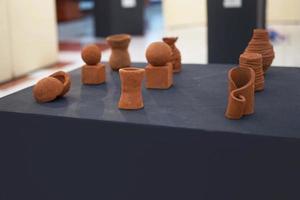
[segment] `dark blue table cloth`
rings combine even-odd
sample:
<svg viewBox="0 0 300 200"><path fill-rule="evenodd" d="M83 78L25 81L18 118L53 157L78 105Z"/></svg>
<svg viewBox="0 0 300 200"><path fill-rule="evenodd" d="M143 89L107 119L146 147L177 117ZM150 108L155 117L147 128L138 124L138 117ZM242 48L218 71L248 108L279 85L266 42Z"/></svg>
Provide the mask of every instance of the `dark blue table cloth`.
<svg viewBox="0 0 300 200"><path fill-rule="evenodd" d="M272 199L300 199L299 185L300 179L300 68L270 68L266 76L265 91L255 94L255 114L236 121L225 119L224 114L227 104L227 71L233 66L225 65L203 65L185 64L181 73L174 75L174 86L168 90L143 90L145 108L137 111L118 110L117 105L120 94L120 82L118 74L107 69L107 83L99 86L83 86L80 81L80 69L72 72L72 87L66 97L50 103L36 104L32 96L32 87L0 99L0 111L1 131L0 136L1 182L0 199L124 199ZM146 66L138 62L135 66Z"/></svg>

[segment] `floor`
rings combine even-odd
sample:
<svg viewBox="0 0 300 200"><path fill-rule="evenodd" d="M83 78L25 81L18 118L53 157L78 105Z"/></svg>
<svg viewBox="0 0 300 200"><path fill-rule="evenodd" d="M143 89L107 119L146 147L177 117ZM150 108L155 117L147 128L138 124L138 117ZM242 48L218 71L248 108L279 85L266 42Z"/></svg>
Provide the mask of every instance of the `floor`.
<svg viewBox="0 0 300 200"><path fill-rule="evenodd" d="M146 62L144 54L144 51L151 42L159 40L164 36L179 36L177 47L181 50L183 63L199 63L203 64L207 63L207 27L203 25L202 26L184 27L173 29L168 29L164 28L161 6L157 4L148 8L145 15L146 20L146 32L144 36L133 36L130 46L129 51L133 62ZM40 79L58 70L71 71L80 67L83 65L80 55L80 48L84 45L90 43L96 43L100 45L104 45L103 49L106 49L104 38L94 38L93 17L88 16L80 20L59 24L58 28L59 32L60 44L66 45L60 48L58 64L32 73L25 77L20 78L11 82L0 85L0 98L32 85L36 83ZM268 27L274 34L275 38L273 42L276 54L273 66L287 66L300 67L300 58L298 54L300 51L300 24L295 23L293 24L272 24ZM102 62L108 61L111 50L104 50L102 53Z"/></svg>

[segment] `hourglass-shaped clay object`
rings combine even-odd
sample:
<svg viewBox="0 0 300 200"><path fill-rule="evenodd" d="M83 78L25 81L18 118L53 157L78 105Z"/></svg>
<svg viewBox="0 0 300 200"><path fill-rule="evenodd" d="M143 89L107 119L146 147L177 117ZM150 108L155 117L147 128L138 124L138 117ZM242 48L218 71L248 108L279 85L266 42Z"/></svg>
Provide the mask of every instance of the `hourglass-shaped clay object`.
<svg viewBox="0 0 300 200"><path fill-rule="evenodd" d="M89 45L85 47L84 47L81 54L83 61L87 64L82 67L82 82L83 84L94 85L100 84L105 82L106 78L105 71L105 65L100 63L101 59L101 52L99 48L95 45Z"/></svg>
<svg viewBox="0 0 300 200"><path fill-rule="evenodd" d="M146 58L149 63L145 68L146 72L146 88L151 89L167 89L171 87L173 83L173 67L171 62L170 62L172 54L171 48L166 44L163 42L155 42L151 44L150 44L146 51Z"/></svg>
<svg viewBox="0 0 300 200"><path fill-rule="evenodd" d="M131 64L130 56L128 51L128 47L131 40L131 36L127 34L119 34L115 35L112 35L106 38L107 43L108 43L111 48L111 54L109 60L109 64L113 70L118 70L122 68L129 67Z"/></svg>
<svg viewBox="0 0 300 200"><path fill-rule="evenodd" d="M122 109L134 110L143 108L144 106L142 95L142 82L144 77L145 71L144 69L138 68L131 67L127 68L121 69L120 68L119 73L121 81L121 95L118 106L121 110Z"/></svg>
<svg viewBox="0 0 300 200"><path fill-rule="evenodd" d="M254 94L255 88L254 84L255 80L255 73L251 68L247 67L248 68L240 67L237 67L230 69L228 73L228 79L229 83L228 88L228 102L227 109L225 115L227 118L232 119L239 119L244 115L249 115L254 113Z"/></svg>
<svg viewBox="0 0 300 200"><path fill-rule="evenodd" d="M177 48L175 44L178 39L178 37L165 37L164 36L163 41L171 47L172 51L172 55L171 60L173 67L173 72L176 73L181 71L181 54L178 48Z"/></svg>

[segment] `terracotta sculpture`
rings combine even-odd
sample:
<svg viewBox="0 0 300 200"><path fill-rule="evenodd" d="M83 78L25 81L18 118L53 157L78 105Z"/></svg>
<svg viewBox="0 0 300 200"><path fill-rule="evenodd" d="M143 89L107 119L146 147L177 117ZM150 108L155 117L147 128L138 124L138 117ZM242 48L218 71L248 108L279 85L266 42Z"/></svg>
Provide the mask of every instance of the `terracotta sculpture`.
<svg viewBox="0 0 300 200"><path fill-rule="evenodd" d="M228 103L227 108L225 115L227 118L232 119L239 119L244 115L249 115L254 113L254 90L255 72L250 68L239 67L235 67L235 68L230 69L228 73L229 87Z"/></svg>
<svg viewBox="0 0 300 200"><path fill-rule="evenodd" d="M260 91L264 89L264 74L262 64L262 58L261 54L253 53L244 53L242 54L241 54L239 59L240 67L249 67L253 69L255 73L255 91Z"/></svg>
<svg viewBox="0 0 300 200"><path fill-rule="evenodd" d="M112 69L114 70L118 70L121 68L129 67L131 64L130 56L128 51L128 47L131 40L131 36L127 34L116 34L118 35L113 35L106 38L107 42L111 48L112 51L110 56L109 63Z"/></svg>
<svg viewBox="0 0 300 200"><path fill-rule="evenodd" d="M60 71L55 73L48 77L44 78L41 80L37 82L33 89L33 95L37 102L42 103L49 102L55 100L56 98L64 96L70 89L71 84L71 80L70 79L69 74L68 74L64 72Z"/></svg>
<svg viewBox="0 0 300 200"><path fill-rule="evenodd" d="M178 39L178 37L165 37L164 36L163 41L171 47L172 51L172 56L171 60L173 67L173 72L176 73L181 71L181 54L177 47L176 48L175 44Z"/></svg>
<svg viewBox="0 0 300 200"><path fill-rule="evenodd" d="M60 95L60 96L64 96L70 89L71 85L71 80L69 74L62 71L59 71L55 73L50 76L51 77L55 78L60 81L63 85L63 90L61 94Z"/></svg>
<svg viewBox="0 0 300 200"><path fill-rule="evenodd" d="M144 107L142 95L142 81L144 77L145 71L144 69L138 68L130 67L128 68L120 69L119 71L121 82L121 95L118 106L121 109L126 109L131 110L140 109Z"/></svg>
<svg viewBox="0 0 300 200"><path fill-rule="evenodd" d="M83 61L87 64L82 67L81 76L82 74L82 83L85 84L92 85L101 84L105 82L106 78L105 69L105 65L100 63L101 59L101 52L99 48L95 45L87 45L89 46L84 47L81 54Z"/></svg>
<svg viewBox="0 0 300 200"><path fill-rule="evenodd" d="M253 35L251 40L248 45L248 46L245 50L245 52L253 53L257 53L262 55L263 63L263 69L265 73L267 70L271 65L275 56L272 44L270 42L269 38L268 31L264 29L256 29L253 31Z"/></svg>
<svg viewBox="0 0 300 200"><path fill-rule="evenodd" d="M167 89L171 87L173 83L173 67L171 63L170 62L172 54L172 50L171 49L168 45L163 42L155 42L151 44L150 44L146 51L146 58L149 63L145 68L146 72L146 88L151 89Z"/></svg>

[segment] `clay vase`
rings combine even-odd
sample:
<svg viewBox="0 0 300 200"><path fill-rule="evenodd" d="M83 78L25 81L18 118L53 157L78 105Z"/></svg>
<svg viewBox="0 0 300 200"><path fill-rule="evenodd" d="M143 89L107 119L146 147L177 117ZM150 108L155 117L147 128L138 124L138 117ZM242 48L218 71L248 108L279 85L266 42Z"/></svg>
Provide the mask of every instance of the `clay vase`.
<svg viewBox="0 0 300 200"><path fill-rule="evenodd" d="M171 47L172 51L171 64L172 62L173 68L173 72L176 73L181 71L181 54L177 47L176 48L175 44L178 39L178 37L165 37L164 36L163 41Z"/></svg>
<svg viewBox="0 0 300 200"><path fill-rule="evenodd" d="M263 63L263 69L264 73L266 72L271 65L275 56L274 50L272 45L270 42L268 31L264 29L254 29L252 38L247 47L245 50L245 52L250 53L257 53L262 55Z"/></svg>
<svg viewBox="0 0 300 200"><path fill-rule="evenodd" d="M140 68L129 67L129 68L120 69L119 71L121 82L121 96L119 101L118 106L121 109L133 110L140 109L144 107L142 95L142 82L144 78L145 74L145 70Z"/></svg>
<svg viewBox="0 0 300 200"><path fill-rule="evenodd" d="M250 68L238 67L236 67L229 70L228 75L229 84L228 87L228 102L227 109L225 115L227 118L232 119L239 119L244 115L249 115L254 113L254 94L255 88L254 84L255 80L255 72Z"/></svg>
<svg viewBox="0 0 300 200"><path fill-rule="evenodd" d="M131 40L131 36L127 34L116 34L118 35L113 35L106 38L106 40L112 51L109 59L109 63L112 69L114 70L118 70L121 68L129 67L131 64L130 56L128 51L128 47Z"/></svg>

